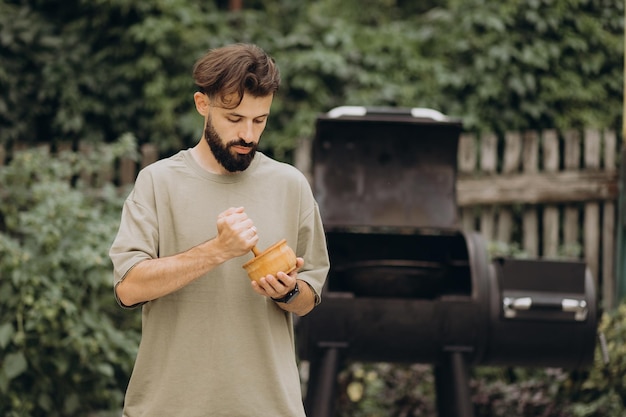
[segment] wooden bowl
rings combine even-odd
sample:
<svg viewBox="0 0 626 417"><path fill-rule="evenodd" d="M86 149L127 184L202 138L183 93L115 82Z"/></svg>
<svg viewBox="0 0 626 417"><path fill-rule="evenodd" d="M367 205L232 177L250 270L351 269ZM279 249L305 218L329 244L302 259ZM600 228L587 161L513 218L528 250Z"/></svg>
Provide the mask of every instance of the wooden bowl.
<svg viewBox="0 0 626 417"><path fill-rule="evenodd" d="M250 279L256 281L267 275L276 275L279 271L288 274L296 269L296 256L294 252L286 243L286 239L282 239L255 257L244 264L243 267L247 272Z"/></svg>

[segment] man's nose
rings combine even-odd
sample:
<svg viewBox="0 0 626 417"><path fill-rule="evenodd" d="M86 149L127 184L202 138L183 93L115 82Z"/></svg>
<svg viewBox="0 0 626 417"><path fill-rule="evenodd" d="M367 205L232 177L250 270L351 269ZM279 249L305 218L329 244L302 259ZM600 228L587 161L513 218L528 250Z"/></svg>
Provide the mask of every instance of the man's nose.
<svg viewBox="0 0 626 417"><path fill-rule="evenodd" d="M255 133L254 128L252 122L250 122L242 125L242 127L239 133L239 137L248 143L252 143L255 139Z"/></svg>

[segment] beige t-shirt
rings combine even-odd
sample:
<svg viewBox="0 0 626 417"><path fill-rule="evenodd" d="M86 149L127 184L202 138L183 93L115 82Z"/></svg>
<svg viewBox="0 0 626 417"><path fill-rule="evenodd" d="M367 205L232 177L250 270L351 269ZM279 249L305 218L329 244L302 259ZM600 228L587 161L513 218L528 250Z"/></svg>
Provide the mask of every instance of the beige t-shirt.
<svg viewBox="0 0 626 417"><path fill-rule="evenodd" d="M142 340L126 395L124 417L255 417L304 416L294 342L292 315L282 310L270 299L254 293L242 265L253 257L249 254L226 262L180 290L144 304L142 314ZM138 261L172 255L186 250L215 236L217 215L229 207L243 206L257 228L260 240L257 246L262 250L283 238L306 263L298 275L320 295L329 267L324 233L318 208L305 177L293 167L273 160L258 152L248 170L231 175L215 175L203 170L187 150L142 169L124 206L120 228L110 252L114 267L114 284L118 283Z"/></svg>

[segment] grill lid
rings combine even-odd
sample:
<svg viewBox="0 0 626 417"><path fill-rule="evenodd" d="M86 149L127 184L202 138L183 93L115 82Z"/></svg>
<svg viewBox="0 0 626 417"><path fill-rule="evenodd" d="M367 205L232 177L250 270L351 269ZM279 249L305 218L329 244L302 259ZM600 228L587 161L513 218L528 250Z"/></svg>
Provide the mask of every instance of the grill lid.
<svg viewBox="0 0 626 417"><path fill-rule="evenodd" d="M325 225L327 229L360 226L438 228L458 228L456 197L456 164L458 140L462 127L461 121L451 119L436 111L428 109L415 109L340 107L318 117L313 147L314 189Z"/></svg>

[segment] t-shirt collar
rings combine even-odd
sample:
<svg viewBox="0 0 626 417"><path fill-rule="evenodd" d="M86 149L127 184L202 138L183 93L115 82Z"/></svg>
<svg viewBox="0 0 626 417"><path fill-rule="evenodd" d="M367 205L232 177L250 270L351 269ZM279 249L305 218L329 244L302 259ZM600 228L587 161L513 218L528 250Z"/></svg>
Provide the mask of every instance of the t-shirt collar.
<svg viewBox="0 0 626 417"><path fill-rule="evenodd" d="M249 167L243 171L226 174L218 174L212 173L206 170L199 165L191 153L191 148L185 150L181 151L183 157L187 165L198 174L203 177L216 182L225 183L235 183L243 180L251 175L256 169L260 162L260 159L264 156L258 149Z"/></svg>

